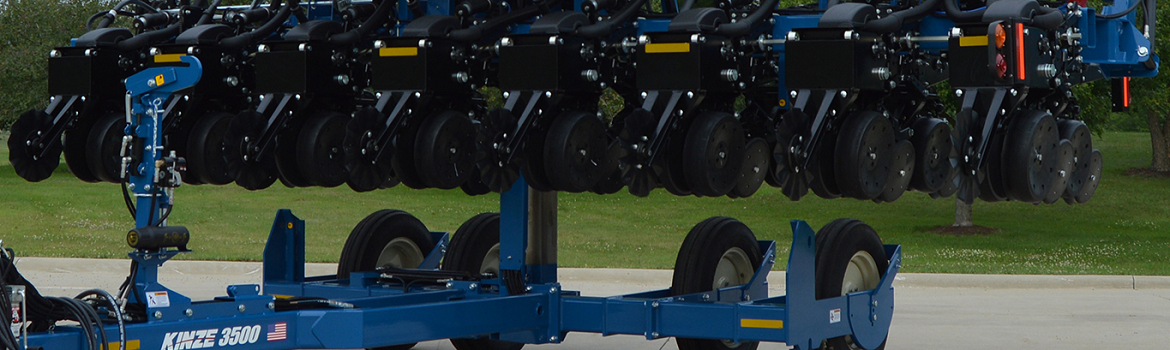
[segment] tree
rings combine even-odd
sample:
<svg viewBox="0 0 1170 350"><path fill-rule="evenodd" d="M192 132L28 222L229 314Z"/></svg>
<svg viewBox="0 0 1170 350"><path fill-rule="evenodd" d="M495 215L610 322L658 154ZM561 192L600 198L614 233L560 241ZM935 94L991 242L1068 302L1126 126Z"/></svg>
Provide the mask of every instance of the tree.
<svg viewBox="0 0 1170 350"><path fill-rule="evenodd" d="M1153 157L1151 166L1153 171L1164 172L1170 172L1170 101L1166 94L1170 86L1170 75L1165 66L1161 66L1158 76L1151 78L1133 79L1131 83L1131 93L1133 97L1131 114L1137 118L1144 117L1147 121L1150 130ZM1165 35L1170 28L1170 7L1158 6L1156 13L1158 34L1155 46L1155 52L1165 57L1170 57L1170 36Z"/></svg>

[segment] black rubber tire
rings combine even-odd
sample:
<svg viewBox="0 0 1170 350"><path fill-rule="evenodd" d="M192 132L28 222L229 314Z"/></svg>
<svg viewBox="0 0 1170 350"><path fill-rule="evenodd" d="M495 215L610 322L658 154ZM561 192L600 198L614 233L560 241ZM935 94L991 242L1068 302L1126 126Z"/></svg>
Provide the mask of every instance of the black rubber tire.
<svg viewBox="0 0 1170 350"><path fill-rule="evenodd" d="M812 191L816 196L826 199L835 199L841 197L840 189L836 181L834 168L836 143L823 141L814 152L810 159L807 170L810 174L808 184L808 189ZM823 135L825 141L836 140L838 134L834 132L825 132Z"/></svg>
<svg viewBox="0 0 1170 350"><path fill-rule="evenodd" d="M414 149L420 128L421 120L416 116L410 115L398 116L408 118L404 120L393 142L395 147L391 162L393 172L402 184L413 189L420 189L427 188L426 182L421 177L416 168L415 150Z"/></svg>
<svg viewBox="0 0 1170 350"><path fill-rule="evenodd" d="M420 126L414 147L417 173L428 187L447 189L457 188L469 179L470 175L475 171L476 144L474 141L476 137L475 127L466 115L450 110L445 110L432 115Z"/></svg>
<svg viewBox="0 0 1170 350"><path fill-rule="evenodd" d="M1093 145L1091 137L1091 132L1083 122L1075 120L1062 120L1058 122L1061 138L1069 140L1073 148L1074 168L1070 177L1069 182L1063 195L1066 199L1075 202L1075 197L1082 195L1082 190L1089 179L1090 167L1092 160Z"/></svg>
<svg viewBox="0 0 1170 350"><path fill-rule="evenodd" d="M952 143L950 126L940 119L934 118L923 118L916 121L912 127L914 133L910 140L913 144L915 152L914 172L910 185L912 189L927 193L937 192L941 189L957 175L956 170L951 164L949 157L954 146Z"/></svg>
<svg viewBox="0 0 1170 350"><path fill-rule="evenodd" d="M481 213L464 222L454 233L440 269L447 271L463 271L479 276L482 271L482 264L489 251L500 242L500 213ZM461 350L520 350L524 344L482 338L476 339L459 338L461 339L450 339L455 348Z"/></svg>
<svg viewBox="0 0 1170 350"><path fill-rule="evenodd" d="M883 192L889 179L889 166L896 140L891 122L879 113L871 111L861 111L850 114L845 120L836 142L834 170L838 186L843 196L859 199L868 200L875 198Z"/></svg>
<svg viewBox="0 0 1170 350"><path fill-rule="evenodd" d="M1039 111L1021 111L1009 128L1009 135L1004 144L1003 163L1004 178L1008 197L1013 200L1029 203L1037 203L1043 200L1056 175L1055 166L1058 162L1058 151L1060 139L1055 118L1047 113Z"/></svg>
<svg viewBox="0 0 1170 350"><path fill-rule="evenodd" d="M1070 198L1066 198L1066 203L1072 204L1077 203L1083 204L1088 202L1094 194L1099 184L1103 169L1103 158L1100 150L1094 149L1090 155L1091 157L1090 164L1087 170L1087 179L1078 193L1074 196Z"/></svg>
<svg viewBox="0 0 1170 350"><path fill-rule="evenodd" d="M874 199L875 202L894 202L904 194L909 188L915 169L915 148L909 141L903 140L896 143L891 161L889 179L886 186L881 195Z"/></svg>
<svg viewBox="0 0 1170 350"><path fill-rule="evenodd" d="M549 132L546 127L538 122L528 130L528 139L521 143L519 152L516 156L518 162L520 174L522 174L528 186L535 190L544 192L553 191L554 188L548 177L544 158L546 139L537 135L545 135Z"/></svg>
<svg viewBox="0 0 1170 350"><path fill-rule="evenodd" d="M86 143L86 162L92 175L104 182L121 183L121 156L122 140L125 135L126 120L125 115L120 113L111 112L99 116L90 130Z"/></svg>
<svg viewBox="0 0 1170 350"><path fill-rule="evenodd" d="M700 196L716 197L725 195L734 188L741 172L746 142L741 124L733 115L723 112L705 112L692 122L683 145L683 175L692 192Z"/></svg>
<svg viewBox="0 0 1170 350"><path fill-rule="evenodd" d="M11 126L11 134L7 142L9 149L9 160L18 176L30 182L38 182L50 177L59 165L62 146L60 138L48 141L44 158L39 156L40 152L34 153L26 143L35 137L37 132L48 132L52 123L51 117L42 110L30 110L21 114Z"/></svg>
<svg viewBox="0 0 1170 350"><path fill-rule="evenodd" d="M256 159L244 159L249 145L259 147L256 143L262 135L267 118L255 111L245 111L232 118L226 135L224 139L225 155L230 173L236 174L235 183L248 190L257 190L266 188L275 183L277 171L273 152L269 151ZM244 142L245 138L249 138L251 142Z"/></svg>
<svg viewBox="0 0 1170 350"><path fill-rule="evenodd" d="M399 182L393 176L393 170L391 164L392 151L383 152L380 160L378 151L373 150L377 136L384 130L387 117L373 107L366 107L355 113L353 118L347 123L343 143L345 158L346 169L349 173L346 184L353 190L359 192L365 192L384 187L385 183L392 179L395 186Z"/></svg>
<svg viewBox="0 0 1170 350"><path fill-rule="evenodd" d="M188 137L187 153L186 155L190 174L194 175L197 181L205 184L222 185L230 183L237 177L229 169L226 158L224 141L231 123L232 115L224 112L216 112L202 117L194 123Z"/></svg>
<svg viewBox="0 0 1170 350"><path fill-rule="evenodd" d="M480 172L480 179L491 191L501 193L509 190L519 177L519 171L515 164L506 163L502 153L497 150L496 146L507 142L503 135L511 133L516 128L517 119L506 109L497 108L490 111L481 119L476 141L478 150L476 160L476 165Z"/></svg>
<svg viewBox="0 0 1170 350"><path fill-rule="evenodd" d="M772 148L763 138L753 138L746 143L745 147L744 158L741 167L740 174L735 186L726 194L730 197L735 198L744 198L753 195L760 187L763 183L771 168Z"/></svg>
<svg viewBox="0 0 1170 350"><path fill-rule="evenodd" d="M750 264L752 272L741 271L740 280L749 279L762 261L762 255L754 233L740 221L727 217L712 217L697 224L687 235L680 249L673 273L671 295L683 295L714 290L716 269L727 252L737 249L743 252ZM752 350L758 348L758 341L742 342L733 347L721 340L682 338L676 338L676 342L680 350L701 350L724 349ZM742 276L743 272L749 275Z"/></svg>
<svg viewBox="0 0 1170 350"><path fill-rule="evenodd" d="M285 128L278 133L275 140L276 146L274 155L278 178L282 184L288 187L307 187L312 186L311 182L304 176L299 164L298 143L301 132L305 127L309 118L301 115L294 115L292 119L288 121ZM316 113L309 114L310 117Z"/></svg>
<svg viewBox="0 0 1170 350"><path fill-rule="evenodd" d="M983 178L978 180L979 192L978 198L986 202L998 202L1007 200L1008 196L1005 183L1005 174L1003 170L1005 134L1001 132L995 132L992 137L990 143L984 156L983 166L980 170L983 174Z"/></svg>
<svg viewBox="0 0 1170 350"><path fill-rule="evenodd" d="M1061 139L1059 149L1059 160L1056 165L1056 170L1057 175L1054 179L1043 201L1046 204L1052 204L1059 200L1066 191L1072 172L1075 166L1074 157L1074 152L1072 144L1069 140Z"/></svg>
<svg viewBox="0 0 1170 350"><path fill-rule="evenodd" d="M838 219L817 233L816 266L816 296L818 300L843 296L844 277L854 255L863 251L869 254L876 266L879 282L889 265L882 242L872 227L858 220L850 219ZM847 335L826 340L820 349L833 350L844 350L856 348ZM884 349L884 342L874 350ZM850 292L864 289L850 288Z"/></svg>
<svg viewBox="0 0 1170 350"><path fill-rule="evenodd" d="M296 162L303 178L312 186L335 187L345 183L348 178L349 174L345 166L344 141L347 126L350 118L343 113L320 111L308 118L300 133L296 146Z"/></svg>
<svg viewBox="0 0 1170 350"><path fill-rule="evenodd" d="M93 125L93 118L82 118L80 115L75 121L73 126L63 132L63 141L62 146L64 158L70 172L80 180L84 182L93 183L102 181L90 170L86 156L88 134Z"/></svg>
<svg viewBox="0 0 1170 350"><path fill-rule="evenodd" d="M418 247L424 257L434 249L435 243L429 231L421 221L406 212L398 210L380 210L369 215L356 225L348 237L340 255L337 273L339 279L348 278L351 272L364 271L372 271L378 268L377 264L380 255L385 247L394 239L403 238L410 240ZM401 266L401 268L415 268L418 266Z"/></svg>
<svg viewBox="0 0 1170 350"><path fill-rule="evenodd" d="M605 173L610 143L607 138L604 123L593 114L581 111L567 111L557 116L550 127L545 143L543 163L550 183L555 190L577 193L589 190L609 173Z"/></svg>

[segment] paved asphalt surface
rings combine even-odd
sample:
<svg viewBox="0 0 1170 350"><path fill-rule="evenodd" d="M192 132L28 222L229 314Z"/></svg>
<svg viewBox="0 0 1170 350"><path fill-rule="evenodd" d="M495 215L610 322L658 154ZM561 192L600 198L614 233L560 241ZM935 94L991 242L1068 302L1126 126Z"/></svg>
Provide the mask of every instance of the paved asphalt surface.
<svg viewBox="0 0 1170 350"><path fill-rule="evenodd" d="M894 318L887 349L1154 349L1170 346L1170 277L1148 276L1022 276L901 274L895 283L896 305ZM18 258L18 269L45 294L72 296L86 289L99 288L114 291L126 276L129 264L128 260ZM197 262L177 261L165 264L159 278L166 285L197 300L224 294L224 287L230 284L261 283L260 263ZM603 296L663 288L670 285L671 272L665 270L562 269L559 274L564 290L580 290L584 295ZM530 346L525 349L607 349L656 350L676 348L672 339L649 341L637 336L603 336L572 332L562 344ZM773 272L769 277L772 295L783 295L784 272ZM454 349L447 340L420 343L415 349L422 350ZM309 264L306 269L309 275L330 274L336 267L330 264ZM785 344L765 343L759 349L786 349Z"/></svg>

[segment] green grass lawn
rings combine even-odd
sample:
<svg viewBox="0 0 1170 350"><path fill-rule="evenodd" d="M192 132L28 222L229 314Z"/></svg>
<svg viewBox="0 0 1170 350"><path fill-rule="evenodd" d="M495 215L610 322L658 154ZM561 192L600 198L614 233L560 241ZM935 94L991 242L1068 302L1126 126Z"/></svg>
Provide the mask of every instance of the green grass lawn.
<svg viewBox="0 0 1170 350"><path fill-rule="evenodd" d="M560 265L572 267L671 268L686 231L706 217L721 215L736 217L751 227L759 238L777 240L785 252L790 241L789 219L804 219L817 228L838 217L855 217L870 223L888 243L902 244L905 255L903 272L977 273L1114 274L1170 275L1170 179L1122 175L1128 169L1150 165L1149 135L1144 133L1108 133L1095 139L1095 145L1105 153L1105 176L1094 199L1087 205L1036 205L1017 203L975 203L975 224L1002 229L989 236L945 236L925 231L953 222L954 199L934 200L921 193L908 193L895 203L878 204L850 199L824 200L812 196L792 203L776 189L765 186L756 196L744 199L676 197L659 190L644 199L628 195L560 194ZM497 195L470 197L460 191L393 189L357 194L344 186L337 188L285 188L278 186L254 193L235 186L184 186L178 190L171 224L191 228L194 253L183 255L184 259L219 260L260 260L275 209L288 208L307 222L308 261L335 261L350 229L365 215L382 208L400 208L416 215L433 230L452 231L475 213L498 210ZM24 256L119 258L128 251L123 239L133 223L123 204L118 184L85 184L70 175L63 164L50 179L34 184L17 177L7 161L7 148L0 145L0 240Z"/></svg>

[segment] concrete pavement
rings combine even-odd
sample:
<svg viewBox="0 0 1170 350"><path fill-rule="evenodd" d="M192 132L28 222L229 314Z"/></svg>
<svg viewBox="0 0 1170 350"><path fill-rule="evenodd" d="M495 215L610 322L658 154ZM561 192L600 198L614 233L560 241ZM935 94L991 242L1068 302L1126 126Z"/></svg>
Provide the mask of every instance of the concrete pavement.
<svg viewBox="0 0 1170 350"><path fill-rule="evenodd" d="M901 274L895 283L896 309L887 349L1090 349L1111 348L1148 349L1170 345L1170 276L1059 276ZM70 296L94 287L115 291L128 273L129 260L30 258L17 258L18 269L45 294ZM160 272L161 283L196 299L205 299L224 294L224 287L230 284L261 283L261 263L174 261L166 264ZM605 296L669 287L671 276L670 270L583 269L560 269L559 276L564 289L581 291L584 295ZM656 350L676 348L670 338L649 341L637 336L603 336L572 332L563 343L525 347L569 350L584 349L635 349ZM769 277L771 295L784 295L784 272L772 272ZM336 270L334 264L307 264L307 275L329 274ZM418 350L453 349L447 341L419 343ZM761 344L761 349L785 349L784 344Z"/></svg>

